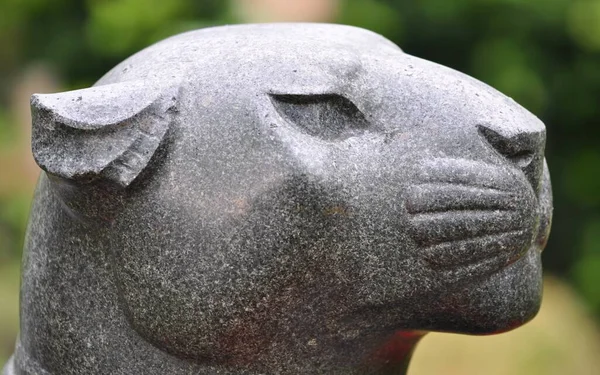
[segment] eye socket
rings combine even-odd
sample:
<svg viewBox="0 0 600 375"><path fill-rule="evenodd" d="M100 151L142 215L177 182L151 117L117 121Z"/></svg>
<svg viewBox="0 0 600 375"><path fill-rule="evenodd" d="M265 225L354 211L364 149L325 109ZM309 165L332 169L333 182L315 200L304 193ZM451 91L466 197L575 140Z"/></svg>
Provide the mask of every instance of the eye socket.
<svg viewBox="0 0 600 375"><path fill-rule="evenodd" d="M351 101L340 95L334 94L302 95L270 94L273 104L280 115L290 123L306 134L330 141L343 140L364 133L370 125L362 113Z"/></svg>

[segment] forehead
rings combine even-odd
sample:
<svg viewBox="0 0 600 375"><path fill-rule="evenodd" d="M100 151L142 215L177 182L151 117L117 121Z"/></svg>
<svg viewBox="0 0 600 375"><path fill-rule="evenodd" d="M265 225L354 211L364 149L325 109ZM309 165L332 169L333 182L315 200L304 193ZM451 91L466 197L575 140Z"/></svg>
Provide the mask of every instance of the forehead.
<svg viewBox="0 0 600 375"><path fill-rule="evenodd" d="M367 57L402 54L400 48L382 36L366 30L349 26L326 24L282 24L235 25L210 28L193 31L166 39L132 56L113 69L100 80L99 84L111 83L124 80L154 77L158 79L165 75L201 79L206 75L226 81L233 79L237 76L259 74L266 81L284 76L304 77L306 81L328 81L327 77L354 77L362 67L361 60Z"/></svg>
<svg viewBox="0 0 600 375"><path fill-rule="evenodd" d="M304 55L310 55L321 49L328 50L345 50L349 49L366 53L371 53L385 49L400 51L399 47L380 35L367 30L345 25L321 24L308 24L296 23L292 24L280 23L270 24L238 25L217 27L198 30L186 33L165 40L155 45L179 43L197 43L212 52L219 50L237 50L242 49L249 50L254 49L258 52L262 52L265 48L282 53L297 52L299 48L310 46L310 50L303 50Z"/></svg>
<svg viewBox="0 0 600 375"><path fill-rule="evenodd" d="M309 94L337 93L343 95L384 124L406 124L428 122L423 118L435 113L435 121L446 124L479 121L490 121L507 124L522 123L537 129L543 127L528 112L492 88L458 72L403 53L400 48L382 36L366 30L349 26L325 24L254 24L216 27L198 30L174 36L147 48L118 65L97 83L105 84L128 80L151 79L163 83L178 80L192 92L199 95L222 95L226 101L255 97L256 93ZM501 110L508 107L516 113Z"/></svg>

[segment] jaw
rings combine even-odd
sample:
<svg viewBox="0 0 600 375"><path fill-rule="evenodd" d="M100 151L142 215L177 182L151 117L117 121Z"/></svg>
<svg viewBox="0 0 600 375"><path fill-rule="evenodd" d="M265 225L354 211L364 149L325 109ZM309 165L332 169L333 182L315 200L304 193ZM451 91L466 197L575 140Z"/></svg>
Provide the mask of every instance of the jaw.
<svg viewBox="0 0 600 375"><path fill-rule="evenodd" d="M508 331L523 325L536 315L540 307L542 291L542 272L540 252L533 246L523 257L506 267L495 272L478 275L463 275L460 281L450 282L442 275L437 275L444 280L421 281L436 287L424 293L419 293L411 297L405 296L387 296L387 300L382 299L365 304L351 314L345 322L355 327L360 326L368 327L372 331L378 330L388 332L417 330L480 335L493 334ZM423 286L415 288L423 290Z"/></svg>
<svg viewBox="0 0 600 375"><path fill-rule="evenodd" d="M528 251L526 255L509 266L485 278L463 284L460 288L453 289L439 295L437 305L438 311L428 324L427 330L480 335L500 333L514 329L526 323L536 315L540 307L542 294L542 272L540 252L533 248Z"/></svg>

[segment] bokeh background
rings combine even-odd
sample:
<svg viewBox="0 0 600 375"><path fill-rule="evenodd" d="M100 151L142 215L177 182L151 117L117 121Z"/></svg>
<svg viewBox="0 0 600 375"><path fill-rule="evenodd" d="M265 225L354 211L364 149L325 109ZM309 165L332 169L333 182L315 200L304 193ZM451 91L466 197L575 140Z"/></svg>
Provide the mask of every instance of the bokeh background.
<svg viewBox="0 0 600 375"><path fill-rule="evenodd" d="M30 200L39 171L30 155L30 138L29 96L35 92L50 92L87 87L118 62L147 45L175 33L208 26L246 22L293 21L333 22L360 26L382 34L398 44L408 53L434 61L474 76L512 97L544 121L548 129L547 156L554 186L555 216L551 238L544 256L546 275L546 291L541 314L527 326L507 334L488 337L472 337L432 333L418 346L410 374L600 374L600 198L600 0L74 0L0 0L0 367L11 354L18 328L19 262Z"/></svg>

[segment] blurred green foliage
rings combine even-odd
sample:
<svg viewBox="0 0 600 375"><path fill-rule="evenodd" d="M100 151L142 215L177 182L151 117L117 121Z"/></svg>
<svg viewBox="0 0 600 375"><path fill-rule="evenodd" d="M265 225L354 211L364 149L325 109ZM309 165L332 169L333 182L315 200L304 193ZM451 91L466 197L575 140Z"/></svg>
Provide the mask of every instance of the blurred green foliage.
<svg viewBox="0 0 600 375"><path fill-rule="evenodd" d="M547 156L554 186L555 216L552 236L544 256L546 269L571 279L600 318L600 126L599 122L600 78L600 0L340 0L340 10L335 21L367 28L383 34L401 46L406 52L462 71L492 85L529 109L546 123L548 130ZM69 88L88 86L125 57L166 36L186 30L227 23L239 22L230 2L221 0L4 0L0 5L0 81L5 82L0 89L0 148L9 146L14 133L4 109L8 102L8 89L19 71L28 63L41 61L50 65ZM17 257L24 230L28 197L20 197L18 192L0 194L0 257Z"/></svg>

